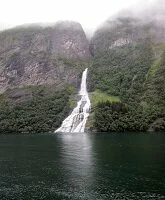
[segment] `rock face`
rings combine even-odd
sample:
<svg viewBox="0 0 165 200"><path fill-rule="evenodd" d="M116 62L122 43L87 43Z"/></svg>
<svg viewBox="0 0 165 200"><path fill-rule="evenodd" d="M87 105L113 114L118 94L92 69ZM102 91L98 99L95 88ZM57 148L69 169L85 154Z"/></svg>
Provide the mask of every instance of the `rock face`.
<svg viewBox="0 0 165 200"><path fill-rule="evenodd" d="M80 24L76 22L72 22L66 21L57 23L54 28L52 42L52 46L53 46L52 50L55 55L63 57L65 55L66 58L70 58L75 59L79 58L80 59L85 59L90 58L89 45L84 32Z"/></svg>
<svg viewBox="0 0 165 200"><path fill-rule="evenodd" d="M160 20L157 20L148 22L148 21L144 23L141 19L136 18L132 17L119 17L112 19L105 22L105 23L101 28L96 31L91 41L90 46L91 51L93 55L99 53L107 52L112 49L118 47L120 47L130 45L135 45L141 41L147 39L151 39L155 44L164 43L165 43L165 27Z"/></svg>
<svg viewBox="0 0 165 200"><path fill-rule="evenodd" d="M149 18L145 18L144 15L135 18L135 15L121 15L109 20L101 27L96 31L91 41L90 47L94 58L92 65L89 71L89 88L91 92L100 91L106 94L119 97L122 102L132 109L132 110L128 115L132 121L127 130L130 128L135 130L154 131L165 131L165 72L165 26L164 21L165 17L164 12L160 13L160 9L156 9L156 15L148 11ZM109 122L113 117L107 113L107 104L102 103L101 107L105 109L104 113L96 107L94 111L95 120L93 124L98 122L98 127L104 128L101 131L115 131L109 128L113 127L112 123L109 125L105 125L101 127L103 121ZM126 130L125 125L121 125L121 123L117 123L114 127L118 127L118 132L121 126L123 126L121 131ZM122 122L122 117L120 116L118 121ZM111 116L105 120L104 116ZM115 124L116 115L113 121ZM127 120L126 124L130 123ZM104 115L101 117L100 113ZM101 129L97 128L99 132Z"/></svg>
<svg viewBox="0 0 165 200"><path fill-rule="evenodd" d="M81 72L83 67L82 62L87 60L90 58L89 45L84 32L80 24L73 22L61 22L52 27L48 27L46 28L30 26L31 27L21 27L1 32L0 35L0 93L2 93L8 89L14 88L18 88L26 86L31 85L54 84L57 88L61 88L65 83L77 85L78 81L78 76Z"/></svg>
<svg viewBox="0 0 165 200"><path fill-rule="evenodd" d="M109 49L113 49L115 47L121 47L126 45L129 44L133 43L132 39L126 38L120 38L114 42L110 47L109 45Z"/></svg>

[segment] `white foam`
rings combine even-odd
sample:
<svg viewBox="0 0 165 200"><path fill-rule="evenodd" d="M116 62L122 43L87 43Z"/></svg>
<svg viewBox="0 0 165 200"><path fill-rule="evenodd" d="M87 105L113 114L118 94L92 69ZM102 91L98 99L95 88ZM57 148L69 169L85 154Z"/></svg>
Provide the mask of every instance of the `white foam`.
<svg viewBox="0 0 165 200"><path fill-rule="evenodd" d="M56 130L55 132L84 132L86 123L88 118L91 105L87 90L86 84L87 74L88 68L86 68L82 75L81 86L79 94L81 97L81 99L77 102L77 106L73 109L72 113L63 121L61 127Z"/></svg>

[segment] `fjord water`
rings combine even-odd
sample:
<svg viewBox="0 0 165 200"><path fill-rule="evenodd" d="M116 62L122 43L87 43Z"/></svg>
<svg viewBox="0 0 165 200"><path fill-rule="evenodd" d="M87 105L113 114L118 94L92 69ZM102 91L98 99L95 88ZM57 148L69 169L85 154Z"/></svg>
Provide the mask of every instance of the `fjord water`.
<svg viewBox="0 0 165 200"><path fill-rule="evenodd" d="M63 121L61 127L56 130L55 132L84 132L87 119L89 115L90 106L91 106L89 97L88 95L86 83L87 75L88 68L86 68L83 73L82 76L80 91L79 93L80 99L77 103L77 105L73 110L69 116Z"/></svg>
<svg viewBox="0 0 165 200"><path fill-rule="evenodd" d="M60 200L92 200L96 199L100 200L129 199L165 199L165 135L159 134L108 134L64 133L66 134L51 134L29 135L0 135L0 200L10 199L14 200L25 199L39 199L49 200L53 199Z"/></svg>

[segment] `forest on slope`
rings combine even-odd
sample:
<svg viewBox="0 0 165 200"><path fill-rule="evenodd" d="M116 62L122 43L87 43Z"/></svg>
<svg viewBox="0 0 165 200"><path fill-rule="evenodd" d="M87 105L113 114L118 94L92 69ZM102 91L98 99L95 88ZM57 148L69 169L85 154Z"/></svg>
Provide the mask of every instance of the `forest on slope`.
<svg viewBox="0 0 165 200"><path fill-rule="evenodd" d="M140 14L136 16L128 12L124 12L107 20L103 25L96 30L89 42L84 31L79 23L69 21L59 22L55 25L51 27L43 27L32 25L25 27L20 26L16 28L0 32L0 129L1 133L51 132L60 126L61 123L75 105L77 98L76 94L79 90L82 72L87 67L89 68L88 79L88 88L91 101L92 107L87 126L87 130L92 131L110 132L125 131L165 131L165 38L164 9L157 9L148 10L149 18Z"/></svg>
<svg viewBox="0 0 165 200"><path fill-rule="evenodd" d="M52 132L59 127L64 118L66 117L75 104L77 91L78 91L81 79L81 75L83 71L89 64L91 57L89 50L89 45L84 32L80 24L76 22L65 21L63 22L59 22L55 25L51 27L43 27L36 25L22 26L0 32L0 133L23 133Z"/></svg>
<svg viewBox="0 0 165 200"><path fill-rule="evenodd" d="M96 105L94 113L94 127L99 131L164 131L165 129L165 45L162 40L164 36L165 28L155 26L155 23L143 23L139 20L131 17L118 17L113 21L107 22L105 27L100 28L95 34L91 42L91 47L94 57L93 63L89 73L89 88L91 92L98 90L111 96L117 96L120 100L120 102L112 102L104 100Z"/></svg>

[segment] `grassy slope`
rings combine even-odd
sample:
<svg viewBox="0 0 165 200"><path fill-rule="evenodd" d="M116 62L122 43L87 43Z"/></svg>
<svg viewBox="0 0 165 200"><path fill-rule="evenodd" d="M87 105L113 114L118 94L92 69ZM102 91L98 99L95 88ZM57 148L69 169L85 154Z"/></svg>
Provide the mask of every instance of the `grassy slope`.
<svg viewBox="0 0 165 200"><path fill-rule="evenodd" d="M113 102L120 102L120 101L119 97L115 96L109 95L108 94L101 91L97 89L98 90L93 91L95 92L90 92L89 94L90 102L91 100L92 110L94 110L98 103L101 102L108 102L106 101ZM88 130L93 131L96 129L94 123L95 125L95 113L93 112L91 112L88 119L86 126Z"/></svg>
<svg viewBox="0 0 165 200"><path fill-rule="evenodd" d="M92 106L94 107L96 106L98 102L104 102L108 101L113 102L118 102L120 101L119 97L115 96L108 95L107 93L101 92L100 90L96 90L93 92L89 93L89 95L91 102Z"/></svg>

